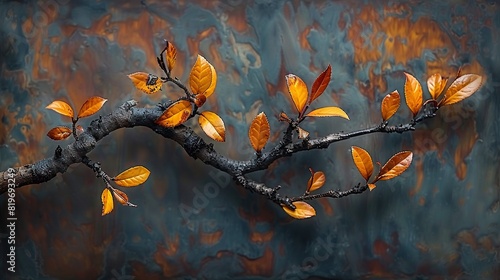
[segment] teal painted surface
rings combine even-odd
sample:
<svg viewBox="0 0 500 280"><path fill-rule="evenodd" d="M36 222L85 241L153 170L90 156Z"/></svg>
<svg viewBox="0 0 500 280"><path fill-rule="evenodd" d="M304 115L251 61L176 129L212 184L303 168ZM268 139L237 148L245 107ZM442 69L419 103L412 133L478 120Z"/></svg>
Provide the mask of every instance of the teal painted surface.
<svg viewBox="0 0 500 280"><path fill-rule="evenodd" d="M288 279L345 279L368 278L393 279L427 277L493 279L500 275L499 190L499 52L500 20L497 3L489 1L459 1L430 4L411 1L401 3L346 1L225 1L217 2L147 1L124 4L120 1L98 2L49 1L42 2L3 2L0 6L1 96L0 169L26 164L52 155L58 143L44 136L51 127L69 123L44 107L56 99L64 99L77 108L88 98L97 94L109 100L101 111L104 115L131 98L139 101L140 106L152 106L164 100L180 96L179 90L167 85L160 94L147 96L135 90L126 75L140 70L161 75L154 58L167 38L179 49L175 75L185 82L197 52L206 57L218 71L217 93L204 105L222 116L228 129L227 143L213 143L218 152L240 160L254 156L246 136L251 119L262 110L269 116L275 143L285 126L272 117L282 111L293 114L283 75L293 72L309 85L328 64L332 65L332 82L315 106L340 105L352 119L317 119L304 126L314 137L341 130L351 131L380 123L379 105L384 95L396 89L403 94L404 71L411 73L425 86L425 79L434 72L453 77L461 66L463 73L478 73L486 79L481 90L465 102L441 109L437 118L419 126L417 133L401 135L371 135L336 144L326 150L301 153L279 161L272 169L252 176L270 186L281 185L283 194L302 194L311 168L326 172L327 188L346 189L362 181L351 160L349 148L353 144L368 149L375 161L384 162L393 154L406 148L416 153L411 168L397 179L379 183L375 191L342 199L312 202L319 215L306 221L291 220L278 206L235 185L223 174L188 157L181 148L144 127L117 131L105 138L89 156L103 165L104 170L113 176L133 165L145 165L153 174L143 186L125 191L138 208L127 208L116 205L113 213L102 218L100 196L103 186L87 167L76 165L50 182L17 190L16 274L7 274L10 279L201 279L275 278ZM399 113L392 120L395 124L410 120L409 111L403 103ZM6 220L6 195L0 199L1 219ZM6 255L6 240L2 234L2 263Z"/></svg>

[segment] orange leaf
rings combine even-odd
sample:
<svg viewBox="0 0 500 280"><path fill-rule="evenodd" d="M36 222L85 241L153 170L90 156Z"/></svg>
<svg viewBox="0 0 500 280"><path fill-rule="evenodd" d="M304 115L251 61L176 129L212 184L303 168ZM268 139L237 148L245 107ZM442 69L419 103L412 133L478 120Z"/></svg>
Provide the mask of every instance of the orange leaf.
<svg viewBox="0 0 500 280"><path fill-rule="evenodd" d="M62 126L58 126L50 130L47 134L48 137L54 140L61 140L65 139L71 135L72 134L72 130L70 128Z"/></svg>
<svg viewBox="0 0 500 280"><path fill-rule="evenodd" d="M249 129L249 138L252 146L257 153L260 153L266 144L270 136L270 128L267 117L266 117L265 113L262 112L256 116L252 122Z"/></svg>
<svg viewBox="0 0 500 280"><path fill-rule="evenodd" d="M447 82L447 79L443 79L441 75L436 73L429 77L427 81L427 86L429 90L429 92L432 98L436 100L440 95L443 91L446 86Z"/></svg>
<svg viewBox="0 0 500 280"><path fill-rule="evenodd" d="M129 204L128 200L129 201L128 197L125 192L122 191L117 189L113 189L113 195L118 202L123 205L127 205Z"/></svg>
<svg viewBox="0 0 500 280"><path fill-rule="evenodd" d="M103 105L103 104L108 100L97 96L96 96L89 98L82 106L78 114L78 118L81 118L89 116L95 113L101 109Z"/></svg>
<svg viewBox="0 0 500 280"><path fill-rule="evenodd" d="M109 213L113 210L114 206L113 198L111 192L108 188L105 188L102 193L101 196L102 203L103 205L102 212L102 216L103 216Z"/></svg>
<svg viewBox="0 0 500 280"><path fill-rule="evenodd" d="M330 81L331 77L331 65L329 64L327 68L319 75L313 84L311 92L310 100L309 100L308 104L310 104L322 94L328 85Z"/></svg>
<svg viewBox="0 0 500 280"><path fill-rule="evenodd" d="M124 171L112 179L117 183L115 184L125 187L133 187L141 184L145 182L148 178L150 174L150 171L146 168L142 166L135 166Z"/></svg>
<svg viewBox="0 0 500 280"><path fill-rule="evenodd" d="M285 76L286 78L288 89L291 96L293 102L299 114L301 114L306 104L308 97L308 92L306 84L302 81L302 79L297 76L292 74L289 74Z"/></svg>
<svg viewBox="0 0 500 280"><path fill-rule="evenodd" d="M160 90L162 85L162 80L156 76L152 74L150 74L143 72L135 72L137 73L129 74L128 76L131 80L136 88L142 91L147 94L152 94Z"/></svg>
<svg viewBox="0 0 500 280"><path fill-rule="evenodd" d="M300 139L304 139L308 137L309 136L309 132L299 127L297 127L298 137Z"/></svg>
<svg viewBox="0 0 500 280"><path fill-rule="evenodd" d="M213 139L220 142L225 142L225 128L223 120L215 113L208 111L204 111L206 112L201 113L199 119L199 125L208 136Z"/></svg>
<svg viewBox="0 0 500 280"><path fill-rule="evenodd" d="M368 184L367 184L370 191L372 191L375 187L376 189L376 185L372 183Z"/></svg>
<svg viewBox="0 0 500 280"><path fill-rule="evenodd" d="M208 98L213 92L215 88L217 78L216 77L215 69L213 67L202 55L198 55L197 59L191 70L189 78L189 82L191 89L192 93L196 95L199 94L204 94Z"/></svg>
<svg viewBox="0 0 500 280"><path fill-rule="evenodd" d="M352 147L352 154L353 160L358 170L362 176L367 182L371 176L373 172L373 163L371 157L367 151L359 147L353 146Z"/></svg>
<svg viewBox="0 0 500 280"><path fill-rule="evenodd" d="M396 154L390 158L387 162L381 169L374 182L381 180L388 180L398 176L406 170L410 165L412 161L412 156L413 156L412 152L408 151L404 151Z"/></svg>
<svg viewBox="0 0 500 280"><path fill-rule="evenodd" d="M307 186L308 186L306 192L308 193L318 189L322 187L324 184L326 180L326 177L324 173L320 171L314 173L312 169L310 169L311 173L311 176L309 180Z"/></svg>
<svg viewBox="0 0 500 280"><path fill-rule="evenodd" d="M156 121L156 123L162 126L167 127L174 127L179 125L185 122L191 114L192 110L192 106L190 102L186 100L179 100L168 107L165 111Z"/></svg>
<svg viewBox="0 0 500 280"><path fill-rule="evenodd" d="M447 90L443 99L440 103L441 106L453 104L459 102L475 93L480 87L482 83L482 77L478 75L474 74L467 74L462 76L461 76L454 81Z"/></svg>
<svg viewBox="0 0 500 280"><path fill-rule="evenodd" d="M195 96L195 98L194 103L195 103L197 107L201 107L206 101L206 96L203 94L199 94Z"/></svg>
<svg viewBox="0 0 500 280"><path fill-rule="evenodd" d="M381 110L383 121L387 121L390 118L396 113L399 108L400 104L400 96L397 90L396 90L391 93L387 94L383 99L381 105Z"/></svg>
<svg viewBox="0 0 500 280"><path fill-rule="evenodd" d="M302 201L291 202L296 208L295 210L291 209L284 205L282 205L282 207L286 213L294 218L298 219L302 219L309 218L316 215L315 209L307 203Z"/></svg>
<svg viewBox="0 0 500 280"><path fill-rule="evenodd" d="M348 116L341 108L337 107L324 107L313 110L306 115L306 117L331 117L336 116L344 118L349 120Z"/></svg>
<svg viewBox="0 0 500 280"><path fill-rule="evenodd" d="M55 101L45 107L48 109L49 109L53 110L62 115L67 116L71 118L73 118L74 114L72 107L70 105L63 101Z"/></svg>
<svg viewBox="0 0 500 280"><path fill-rule="evenodd" d="M177 52L176 49L172 43L167 41L166 55L167 61L167 67L169 71L170 73L175 65Z"/></svg>
<svg viewBox="0 0 500 280"><path fill-rule="evenodd" d="M405 72L406 77L405 88L405 96L406 102L410 110L413 114L413 117L415 117L422 106L423 99L422 92L422 88L420 84L417 79L410 74L406 73Z"/></svg>

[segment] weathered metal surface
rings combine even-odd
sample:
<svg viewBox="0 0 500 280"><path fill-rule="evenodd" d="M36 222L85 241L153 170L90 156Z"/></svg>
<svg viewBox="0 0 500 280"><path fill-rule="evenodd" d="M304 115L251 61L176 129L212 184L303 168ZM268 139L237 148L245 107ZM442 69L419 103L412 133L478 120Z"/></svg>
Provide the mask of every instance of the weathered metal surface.
<svg viewBox="0 0 500 280"><path fill-rule="evenodd" d="M269 116L292 111L283 75L294 72L309 85L328 64L332 64L332 82L317 104L342 106L352 119L318 119L304 125L314 136L340 130L348 131L380 123L379 105L384 95L396 89L403 93L404 70L422 81L435 72L454 78L460 66L462 73L480 73L486 80L481 90L467 101L441 109L437 118L419 126L415 133L404 135L373 135L339 143L325 150L301 153L279 161L272 169L253 177L270 185L280 184L284 193L303 193L309 174L307 167L327 173L327 188L347 188L361 181L350 157L349 147L356 144L368 150L376 161L383 162L396 152L406 148L416 153L411 168L399 178L378 184L376 191L342 199L312 202L319 215L306 221L292 220L277 206L234 185L226 176L192 159L176 145L143 128L118 131L104 139L89 156L113 176L132 165L144 165L153 172L145 185L126 192L138 208L115 207L113 213L102 218L100 196L103 186L88 168L78 164L48 183L17 190L17 274L7 274L9 278L64 279L265 278L299 279L364 278L396 279L425 277L492 279L500 275L499 196L499 74L498 47L500 28L499 6L493 1L449 1L432 3L372 1L136 1L126 4L121 1L56 1L1 2L0 7L0 47L1 59L0 92L0 169L29 163L51 155L59 143L44 136L50 128L68 121L43 108L55 99L64 99L78 108L88 97L98 95L108 99L101 114L109 112L127 100L136 98L141 106L150 106L181 93L169 85L158 94L147 96L135 90L126 75L139 70L161 75L154 56L163 48L163 38L174 42L179 52L174 74L185 82L197 52L205 56L219 72L216 93L204 105L222 116L228 129L225 143L213 143L225 155L241 159L253 156L246 134L251 119L262 110ZM286 127L270 116L274 142ZM397 123L410 119L409 111L404 104L393 121ZM6 196L0 199L2 220L6 220ZM6 258L6 239L2 239L1 263Z"/></svg>

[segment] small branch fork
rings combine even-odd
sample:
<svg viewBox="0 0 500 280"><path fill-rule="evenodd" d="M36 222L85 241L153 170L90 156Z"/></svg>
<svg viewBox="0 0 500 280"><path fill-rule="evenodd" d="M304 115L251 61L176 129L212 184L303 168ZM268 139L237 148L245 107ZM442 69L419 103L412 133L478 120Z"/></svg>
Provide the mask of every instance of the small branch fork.
<svg viewBox="0 0 500 280"><path fill-rule="evenodd" d="M281 158L291 156L296 153L303 151L328 148L330 144L359 136L376 133L402 133L415 130L415 125L427 119L434 117L438 109L436 102L426 102L418 114L408 123L395 126L390 124L386 121L374 127L354 131L346 133L333 133L326 136L312 139L308 138L294 142L293 135L298 123L290 122L284 132L281 141L267 152L260 154L252 159L241 161L230 159L214 150L213 145L207 143L191 129L182 124L174 128L166 128L158 125L154 122L160 117L166 107L162 105L154 108L136 108L137 101L131 100L124 104L107 116L101 116L92 122L87 129L76 137L73 143L64 148L58 147L54 156L32 164L14 168L15 179L17 187L49 181L59 173L64 173L70 165L81 162L94 171L97 177L102 178L108 189L115 190L111 185L112 178L101 169L100 163L91 161L87 156L95 147L98 141L107 136L113 131L123 128L139 126L147 127L157 133L180 144L190 156L231 175L236 183L253 192L260 194L279 205L295 209L292 202L325 198L339 198L354 194L360 194L367 190L368 186L359 184L347 190L331 190L324 193L314 194L304 194L300 196L292 197L281 196L278 192L281 186L273 188L268 187L264 184L250 180L244 175L257 171L267 169L272 163ZM166 76L161 78L163 82L172 82L184 91L188 100L193 101L193 96L185 85L176 78L172 78L164 60L165 48L157 59L160 68L165 72ZM5 171L0 173L0 195L7 191L9 174ZM74 124L72 132L76 135Z"/></svg>

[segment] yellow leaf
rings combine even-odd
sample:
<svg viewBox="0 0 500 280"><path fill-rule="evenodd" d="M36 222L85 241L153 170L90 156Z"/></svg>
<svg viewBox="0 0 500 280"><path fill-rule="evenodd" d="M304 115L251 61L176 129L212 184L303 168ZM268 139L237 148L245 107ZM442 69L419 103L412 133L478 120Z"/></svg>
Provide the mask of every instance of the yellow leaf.
<svg viewBox="0 0 500 280"><path fill-rule="evenodd" d="M146 168L142 166L135 166L124 171L112 179L117 183L115 184L125 187L133 187L143 183L147 180L150 174L150 171Z"/></svg>
<svg viewBox="0 0 500 280"><path fill-rule="evenodd" d="M306 84L302 81L302 79L297 76L292 74L287 74L286 77L287 84L289 93L291 96L293 102L299 114L302 114L303 110L305 107L308 97L308 92Z"/></svg>
<svg viewBox="0 0 500 280"><path fill-rule="evenodd" d="M313 84L310 97L308 104L310 104L322 94L328 85L330 81L331 77L331 65L328 65L328 66L317 78Z"/></svg>
<svg viewBox="0 0 500 280"><path fill-rule="evenodd" d="M376 189L376 185L372 183L368 184L367 184L370 191L372 191L375 187Z"/></svg>
<svg viewBox="0 0 500 280"><path fill-rule="evenodd" d="M367 182L371 176L373 172L373 163L371 157L367 151L359 147L353 146L352 147L352 154L353 160L358 170L362 176Z"/></svg>
<svg viewBox="0 0 500 280"><path fill-rule="evenodd" d="M156 123L162 126L167 127L174 127L179 125L185 122L191 114L192 110L192 106L190 102L186 100L179 100L168 107L165 111L156 121Z"/></svg>
<svg viewBox="0 0 500 280"><path fill-rule="evenodd" d="M412 152L408 151L404 151L396 154L390 158L387 162L381 169L374 182L381 180L388 180L398 176L406 170L410 165L412 161L412 156L413 156Z"/></svg>
<svg viewBox="0 0 500 280"><path fill-rule="evenodd" d="M299 219L303 219L312 217L316 215L315 209L307 203L302 201L297 201L292 203L296 208L295 210L291 209L284 205L282 205L282 207L286 213L294 218Z"/></svg>
<svg viewBox="0 0 500 280"><path fill-rule="evenodd" d="M101 109L103 105L103 104L108 100L97 96L96 96L89 98L82 106L78 114L78 118L81 118L89 116L95 113Z"/></svg>
<svg viewBox="0 0 500 280"><path fill-rule="evenodd" d="M447 82L447 79L443 79L441 75L436 73L429 77L427 81L427 86L429 90L429 92L432 98L436 100L440 95L443 91L446 86Z"/></svg>
<svg viewBox="0 0 500 280"><path fill-rule="evenodd" d="M117 189L113 189L113 195L118 202L123 205L129 205L129 201L128 197L125 192L122 191Z"/></svg>
<svg viewBox="0 0 500 280"><path fill-rule="evenodd" d="M462 76L461 76L454 81L447 90L443 99L439 105L441 106L453 104L459 102L475 93L480 87L482 83L482 77L478 75L474 74L467 74Z"/></svg>
<svg viewBox="0 0 500 280"><path fill-rule="evenodd" d="M326 177L324 173L320 171L314 173L312 169L310 169L311 173L311 176L309 180L307 186L308 186L306 192L308 193L318 189L322 187L324 184L326 180Z"/></svg>
<svg viewBox="0 0 500 280"><path fill-rule="evenodd" d="M217 78L215 70L211 64L202 56L198 55L197 59L191 70L189 78L189 82L191 89L192 93L196 95L199 94L204 94L208 98L212 94L215 89L216 82Z"/></svg>
<svg viewBox="0 0 500 280"><path fill-rule="evenodd" d="M267 117L266 117L265 113L262 112L256 116L252 122L249 129L249 138L252 146L257 153L260 153L266 144L270 136L270 128Z"/></svg>
<svg viewBox="0 0 500 280"><path fill-rule="evenodd" d="M71 135L72 134L72 130L70 128L62 126L58 126L50 130L47 134L48 137L54 140L61 140L65 139Z"/></svg>
<svg viewBox="0 0 500 280"><path fill-rule="evenodd" d="M413 117L415 117L419 111L422 106L423 99L422 92L422 88L420 84L417 79L410 74L406 73L405 72L406 77L405 88L405 96L406 102L410 110L413 114Z"/></svg>
<svg viewBox="0 0 500 280"><path fill-rule="evenodd" d="M215 113L208 111L204 111L206 112L201 113L199 119L199 125L208 136L213 139L220 142L225 142L225 128L223 120Z"/></svg>
<svg viewBox="0 0 500 280"><path fill-rule="evenodd" d="M136 88L142 91L147 94L152 94L160 90L162 85L162 80L156 76L152 74L150 74L143 72L135 72L137 73L129 74L128 76L131 80Z"/></svg>
<svg viewBox="0 0 500 280"><path fill-rule="evenodd" d="M169 71L170 72L171 72L174 66L176 61L176 57L177 53L176 49L172 43L167 41L166 55L167 61L167 67Z"/></svg>
<svg viewBox="0 0 500 280"><path fill-rule="evenodd" d="M109 213L113 210L114 206L113 198L111 192L108 188L105 188L102 193L101 196L102 203L103 205L102 212L102 216L103 216Z"/></svg>
<svg viewBox="0 0 500 280"><path fill-rule="evenodd" d="M63 101L55 101L45 107L48 109L49 109L53 110L62 115L67 116L71 118L73 118L74 114L72 107L70 105Z"/></svg>
<svg viewBox="0 0 500 280"><path fill-rule="evenodd" d="M348 116L341 108L337 107L324 107L313 110L307 114L306 113L306 117L333 117L335 116L344 118L349 120Z"/></svg>
<svg viewBox="0 0 500 280"><path fill-rule="evenodd" d="M390 118L396 113L400 106L400 96L397 90L396 90L391 93L387 94L382 101L381 106L381 110L383 121L387 121Z"/></svg>

